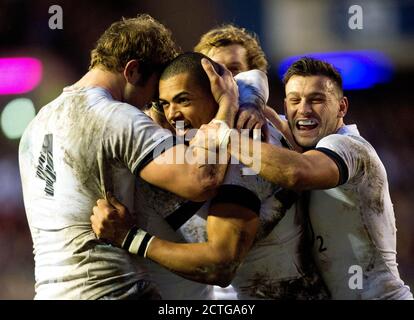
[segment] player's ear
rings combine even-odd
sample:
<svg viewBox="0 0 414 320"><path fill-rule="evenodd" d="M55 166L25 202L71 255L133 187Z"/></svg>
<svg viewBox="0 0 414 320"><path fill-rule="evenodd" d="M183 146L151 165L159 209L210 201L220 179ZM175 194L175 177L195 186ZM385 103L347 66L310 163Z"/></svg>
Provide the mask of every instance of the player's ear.
<svg viewBox="0 0 414 320"><path fill-rule="evenodd" d="M339 102L339 107L338 118L342 118L345 117L346 114L348 109L348 100L345 96L341 98Z"/></svg>
<svg viewBox="0 0 414 320"><path fill-rule="evenodd" d="M139 64L138 60L129 60L124 69L123 74L128 83L129 83L133 85L137 85L141 79L141 75L139 71Z"/></svg>
<svg viewBox="0 0 414 320"><path fill-rule="evenodd" d="M287 101L285 97L284 99L284 113L287 118Z"/></svg>

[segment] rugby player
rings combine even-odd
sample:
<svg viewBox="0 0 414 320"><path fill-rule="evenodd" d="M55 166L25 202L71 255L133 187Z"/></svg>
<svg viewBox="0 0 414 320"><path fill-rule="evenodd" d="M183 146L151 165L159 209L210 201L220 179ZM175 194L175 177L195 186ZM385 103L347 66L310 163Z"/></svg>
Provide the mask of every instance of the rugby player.
<svg viewBox="0 0 414 320"><path fill-rule="evenodd" d="M204 149L175 145L172 133L160 132L161 128L140 110L155 98L160 71L178 53L168 29L148 15L140 15L136 18L126 19L113 23L101 36L91 54L90 70L75 84L64 89L60 96L42 108L27 128L20 142L19 151L19 160L25 207L34 245L36 289L36 299L147 299L160 297L158 291L150 280L144 266L136 261L125 251L98 240L91 229L90 220L90 209L98 198L111 191L133 211L134 195L134 188L137 178L186 198L199 201L208 199L223 179L226 165L203 165L188 163L184 158L182 164L167 164L157 161L156 149L162 145L164 153L158 157L178 154L191 155L197 158L206 154ZM226 122L231 127L238 109L238 97L237 86L229 71L223 69L221 77L214 73L212 83L218 103L218 109L214 119Z"/></svg>
<svg viewBox="0 0 414 320"><path fill-rule="evenodd" d="M200 282L225 286L232 281L236 287L240 298L308 299L317 298L322 293L321 284L314 272L307 272L308 263L301 254L300 240L303 229L292 211L289 218L284 220L283 225L273 234L273 230L293 201L288 199L288 194L279 188L253 176L242 176L240 165L230 164L225 180L217 196L198 211L197 216L191 217L197 210L187 204L176 210L173 202L169 209L167 204L171 198L149 186L156 195L149 199L141 198L138 202L143 212L139 216L147 216L147 221L140 221L139 225L152 235L156 235L146 249L148 258L184 277ZM161 105L171 125L184 120L184 129L198 128L203 124L209 122L216 111L217 106L211 95L207 77L199 66L203 55L188 53L179 56L167 66L161 77L159 89ZM93 228L98 236L129 249L121 237L113 237L117 228L126 228L123 224L128 223L129 212L115 199L111 197L110 201L98 200L92 219ZM157 266L149 263L149 269L161 289L163 298L172 299L185 298L189 299L208 298L208 288L198 286L199 290L205 290L200 294L195 294L196 285L170 277ZM272 142L280 145L281 135L272 128ZM193 243L172 243L180 240L174 232L177 228L183 239ZM133 238L143 237L143 231ZM253 241L257 241L249 253ZM260 220L255 214L260 214Z"/></svg>
<svg viewBox="0 0 414 320"><path fill-rule="evenodd" d="M396 232L394 211L390 196L385 168L375 150L359 133L356 125L345 125L344 118L348 109L348 100L343 93L341 76L333 66L325 62L305 57L293 63L284 76L285 90L285 110L290 128L296 141L305 151L301 154L269 144L263 143L260 156L261 165L260 176L285 188L299 191L304 190L312 190L305 206L308 210L311 232L313 236L313 257L333 299L413 299L412 293L399 276L396 258ZM245 154L241 151L232 154L247 165L251 162L251 154Z"/></svg>

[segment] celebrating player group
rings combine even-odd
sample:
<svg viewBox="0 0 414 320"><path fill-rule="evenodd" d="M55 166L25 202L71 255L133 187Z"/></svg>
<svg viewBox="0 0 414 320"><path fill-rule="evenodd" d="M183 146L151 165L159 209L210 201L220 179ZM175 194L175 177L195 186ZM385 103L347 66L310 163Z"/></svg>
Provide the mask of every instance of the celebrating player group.
<svg viewBox="0 0 414 320"><path fill-rule="evenodd" d="M217 299L221 287L231 286L238 299L311 300L335 299L358 300L384 299L413 300L413 294L400 277L397 265L395 218L385 169L374 148L360 135L356 125L344 122L350 104L343 91L341 74L330 64L307 56L295 61L284 75L284 116L280 116L267 104L269 93L267 76L268 62L255 34L233 25L221 25L202 35L193 52L181 53L167 28L147 14L115 22L101 35L91 53L89 71L76 83L64 89L58 97L43 107L26 129L19 146L19 161L25 208L33 242L35 261L35 299L143 299L206 300Z"/></svg>

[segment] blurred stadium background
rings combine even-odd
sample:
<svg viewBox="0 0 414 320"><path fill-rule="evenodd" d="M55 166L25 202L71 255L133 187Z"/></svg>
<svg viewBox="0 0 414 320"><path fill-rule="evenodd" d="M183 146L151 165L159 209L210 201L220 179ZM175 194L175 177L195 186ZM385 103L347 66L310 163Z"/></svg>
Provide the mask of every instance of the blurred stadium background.
<svg viewBox="0 0 414 320"><path fill-rule="evenodd" d="M319 53L328 58L333 57L346 74L349 91L345 91L351 102L346 123L357 123L363 136L373 144L383 161L388 172L391 193L395 209L398 232L398 259L402 279L414 289L414 218L412 207L414 196L413 180L414 168L411 163L414 158L414 127L411 117L413 112L414 40L414 1L395 0L315 1L261 0L248 1L212 0L128 0L118 1L0 0L0 245L0 299L32 299L34 295L34 265L31 239L26 220L21 192L17 153L20 134L27 123L42 106L60 94L62 88L74 82L87 70L90 51L98 37L109 24L123 16L130 17L140 13L149 13L169 27L183 50L191 50L201 34L219 24L231 22L257 33L271 65L269 72L271 91L270 105L282 113L283 89L279 75L291 56ZM48 25L51 15L48 11L51 5L60 5L63 10L63 30L51 30ZM352 30L347 23L352 15L347 11L355 3L363 8L363 29Z"/></svg>

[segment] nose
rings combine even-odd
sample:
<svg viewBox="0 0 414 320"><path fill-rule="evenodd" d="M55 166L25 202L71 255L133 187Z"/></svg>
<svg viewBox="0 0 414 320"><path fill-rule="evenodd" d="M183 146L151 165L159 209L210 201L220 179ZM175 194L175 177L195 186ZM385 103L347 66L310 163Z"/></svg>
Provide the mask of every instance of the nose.
<svg viewBox="0 0 414 320"><path fill-rule="evenodd" d="M175 122L179 120L183 120L183 116L180 110L176 104L174 103L170 103L166 116L170 123L173 122Z"/></svg>
<svg viewBox="0 0 414 320"><path fill-rule="evenodd" d="M302 115L310 115L312 112L312 105L310 103L305 100L306 101L303 101L299 104L297 112Z"/></svg>

